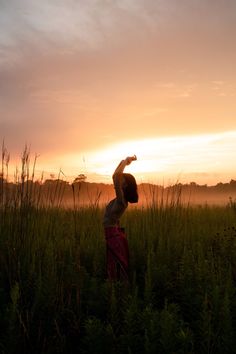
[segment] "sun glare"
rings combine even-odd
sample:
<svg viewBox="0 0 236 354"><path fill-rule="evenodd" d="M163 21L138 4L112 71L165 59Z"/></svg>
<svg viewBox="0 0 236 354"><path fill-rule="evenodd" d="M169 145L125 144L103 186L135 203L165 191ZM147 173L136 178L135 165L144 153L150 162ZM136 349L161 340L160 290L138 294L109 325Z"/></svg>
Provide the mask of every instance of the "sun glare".
<svg viewBox="0 0 236 354"><path fill-rule="evenodd" d="M81 173L88 175L88 180L110 183L112 175L116 167L123 158L136 154L138 160L125 168L127 172L134 173L138 181L156 182L169 181L173 182L179 179L186 181L196 181L202 183L210 183L219 182L219 178L227 180L234 177L236 170L232 163L236 157L236 131L231 131L214 134L210 134L187 136L182 136L155 138L127 141L125 141L107 146L100 150L81 152L81 154L73 154L60 157L60 161L64 160L63 167L63 171L71 171L70 175Z"/></svg>
<svg viewBox="0 0 236 354"><path fill-rule="evenodd" d="M127 171L136 174L138 178L142 178L147 175L152 176L155 180L155 176L168 174L176 177L180 174L199 173L211 173L220 168L220 170L226 170L230 167L235 156L236 142L236 131L215 134L207 134L195 136L184 136L156 138L121 142L121 143L108 146L102 150L89 153L88 159L90 160L95 172L100 175L111 176L116 166L122 158L135 154L137 155L137 161L126 168Z"/></svg>

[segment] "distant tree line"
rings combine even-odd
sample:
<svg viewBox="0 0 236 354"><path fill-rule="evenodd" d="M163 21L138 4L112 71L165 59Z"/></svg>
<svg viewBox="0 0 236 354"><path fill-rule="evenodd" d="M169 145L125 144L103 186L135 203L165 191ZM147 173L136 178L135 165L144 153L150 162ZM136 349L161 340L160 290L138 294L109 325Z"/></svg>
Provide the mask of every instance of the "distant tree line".
<svg viewBox="0 0 236 354"><path fill-rule="evenodd" d="M59 206L72 206L75 202L78 204L103 204L114 196L114 189L112 184L88 182L86 174L80 174L71 182L56 177L52 174L50 178L43 180L21 179L16 182L11 182L4 178L0 174L0 200L16 200L19 195L23 198L27 198L35 204L35 200L40 204L49 204ZM163 186L147 183L142 183L138 186L140 198L140 204L153 202L162 198L164 200L176 198L182 198L182 200L189 201L194 203L207 202L221 203L236 199L236 180L232 179L227 183L220 182L212 186L206 184L200 185L195 182L191 182L187 184L177 183L173 185Z"/></svg>

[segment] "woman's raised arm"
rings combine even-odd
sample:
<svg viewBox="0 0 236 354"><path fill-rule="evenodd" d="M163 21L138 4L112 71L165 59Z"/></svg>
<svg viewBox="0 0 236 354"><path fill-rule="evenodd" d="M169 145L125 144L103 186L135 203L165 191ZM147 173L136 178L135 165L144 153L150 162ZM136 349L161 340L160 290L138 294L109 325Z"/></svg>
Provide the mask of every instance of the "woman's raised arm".
<svg viewBox="0 0 236 354"><path fill-rule="evenodd" d="M128 157L120 162L116 169L115 170L112 177L113 178L113 182L116 193L116 196L117 200L123 202L121 203L125 203L124 198L123 190L122 186L123 180L122 175L126 166L130 164L133 161L137 160L136 154L132 156Z"/></svg>

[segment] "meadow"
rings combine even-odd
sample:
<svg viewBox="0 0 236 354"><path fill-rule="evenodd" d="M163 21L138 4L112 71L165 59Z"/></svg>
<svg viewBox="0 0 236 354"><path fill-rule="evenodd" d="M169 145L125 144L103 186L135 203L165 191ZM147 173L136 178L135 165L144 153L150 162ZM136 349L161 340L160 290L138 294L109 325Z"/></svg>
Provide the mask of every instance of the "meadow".
<svg viewBox="0 0 236 354"><path fill-rule="evenodd" d="M102 225L103 209L96 200L85 207L79 205L79 191L70 186L74 201L73 208L62 208L59 202L63 197L63 191L56 189L53 195L49 196L50 203L40 204L40 197L32 188L33 171L29 177L27 154L22 160L22 170L19 175L19 182L13 194L8 191L6 173L3 167L0 191L0 353L84 353L145 354L198 353L236 353L236 204L232 199L226 206L218 206L182 204L180 192L171 195L167 202L153 200L150 195L150 203L144 208L130 208L121 219L126 230L130 251L130 285L118 282L110 283L106 278L106 251Z"/></svg>

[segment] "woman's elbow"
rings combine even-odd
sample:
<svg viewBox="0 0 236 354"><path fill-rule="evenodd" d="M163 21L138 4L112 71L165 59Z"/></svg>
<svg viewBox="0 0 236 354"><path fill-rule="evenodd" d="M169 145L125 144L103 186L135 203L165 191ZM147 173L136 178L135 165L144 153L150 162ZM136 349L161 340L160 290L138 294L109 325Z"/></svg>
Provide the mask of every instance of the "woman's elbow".
<svg viewBox="0 0 236 354"><path fill-rule="evenodd" d="M121 177L122 173L123 172L119 172L115 171L112 176L113 181L116 179Z"/></svg>

